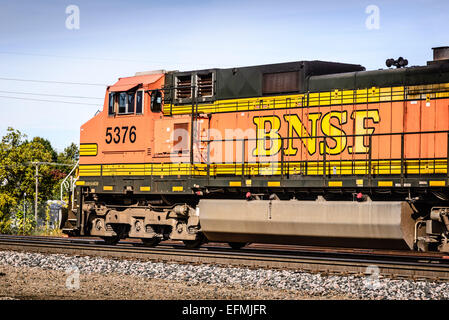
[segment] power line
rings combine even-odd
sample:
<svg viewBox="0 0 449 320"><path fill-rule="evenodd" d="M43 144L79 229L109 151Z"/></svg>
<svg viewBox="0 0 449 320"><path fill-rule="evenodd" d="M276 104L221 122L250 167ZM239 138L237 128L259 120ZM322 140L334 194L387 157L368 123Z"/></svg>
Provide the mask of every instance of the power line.
<svg viewBox="0 0 449 320"><path fill-rule="evenodd" d="M60 55L42 54L30 53L16 52L12 52L0 51L0 54L13 55L18 55L37 56L46 57L59 58L66 59L85 60L106 61L128 62L133 62L154 63L162 63L162 62L143 60L128 59L112 58L84 57L66 56ZM168 62L163 62L166 63Z"/></svg>
<svg viewBox="0 0 449 320"><path fill-rule="evenodd" d="M34 165L47 165L64 166L71 166L71 167L75 165L75 164L58 163L54 162L42 162L36 161L38 162L26 162L27 164Z"/></svg>
<svg viewBox="0 0 449 320"><path fill-rule="evenodd" d="M19 168L24 168L29 167L21 164L17 164L7 165L0 164L0 168L16 168L21 167Z"/></svg>
<svg viewBox="0 0 449 320"><path fill-rule="evenodd" d="M31 167L37 165L59 166L61 166L73 167L77 163L66 163L46 162L36 162L29 161L19 164L14 164L8 165L0 164L0 168L26 168Z"/></svg>
<svg viewBox="0 0 449 320"><path fill-rule="evenodd" d="M90 105L99 107L99 104L85 103L71 102L67 101L55 100L50 100L38 99L28 98L18 97L6 96L0 95L0 98L14 99L23 100L33 101L46 102L62 103L67 104L89 105Z"/></svg>
<svg viewBox="0 0 449 320"><path fill-rule="evenodd" d="M212 63L195 63L184 61L186 62L178 61L155 61L132 59L109 58L107 57L103 58L95 57L80 57L59 55L45 54L32 53L20 52L16 52L0 51L0 54L11 55L18 55L35 56L66 59L84 60L101 61L124 62L142 63L161 64L174 63L179 64L196 65L200 66L209 67L216 65ZM230 64L222 66L227 68L232 67Z"/></svg>
<svg viewBox="0 0 449 320"><path fill-rule="evenodd" d="M13 55L20 55L35 56L50 57L57 58L70 59L85 60L89 60L110 61L116 61L135 62L148 62L150 61L138 60L124 59L106 58L86 57L65 56L61 55L41 54L32 53L16 52L12 52L0 51L0 54Z"/></svg>
<svg viewBox="0 0 449 320"><path fill-rule="evenodd" d="M82 85L99 86L106 87L111 85L100 84L88 83L68 82L59 81L41 80L20 79L16 78L6 78L0 77L0 80L13 81L21 81L30 82L47 83L63 84L74 85ZM115 87L129 87L130 84L126 83L128 84L117 84L113 86ZM127 78L131 78L134 76L128 76L130 77L125 77ZM137 87L138 83L136 83ZM94 98L97 99L99 98Z"/></svg>
<svg viewBox="0 0 449 320"><path fill-rule="evenodd" d="M77 85L81 85L100 86L105 87L108 85L102 84L91 83L73 82L56 81L44 80L34 80L26 79L12 78L8 78L0 77L0 80L15 81L33 82L42 83L49 83L62 84Z"/></svg>
<svg viewBox="0 0 449 320"><path fill-rule="evenodd" d="M94 99L103 100L103 98L93 97L78 96L60 95L52 94L34 93L25 92L7 91L0 91L2 93L22 94L26 95L30 95L47 96L62 97L71 98L90 99Z"/></svg>
<svg viewBox="0 0 449 320"><path fill-rule="evenodd" d="M23 79L13 78L6 78L0 77L0 80L13 81L35 82L40 83L50 83L61 84L76 85L80 85L99 86L103 87L112 86L110 85L101 84L89 83L67 82L60 81L40 80ZM129 84L117 84L113 86L116 87L129 87ZM129 78L133 77L134 76L130 76ZM136 83L137 87L138 83Z"/></svg>

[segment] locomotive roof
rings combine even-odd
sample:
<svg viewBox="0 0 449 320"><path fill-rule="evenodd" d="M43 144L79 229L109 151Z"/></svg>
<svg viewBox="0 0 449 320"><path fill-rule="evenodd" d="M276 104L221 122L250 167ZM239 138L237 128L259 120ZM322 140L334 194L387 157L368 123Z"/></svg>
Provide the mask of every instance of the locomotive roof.
<svg viewBox="0 0 449 320"><path fill-rule="evenodd" d="M114 85L108 87L109 92L126 91L127 91L141 84L144 85L150 84L155 82L159 80L160 78L164 76L163 72L158 74L154 74L140 75L128 77L124 77L120 78L119 79Z"/></svg>
<svg viewBox="0 0 449 320"><path fill-rule="evenodd" d="M249 69L276 72L298 71L304 68L313 68L317 74L327 74L330 72L334 73L340 70L353 71L362 71L367 70L362 65L328 61L316 60L303 60L299 61L296 61L266 64L247 66L234 67L226 68L219 68L203 69L180 71L172 71L168 73L184 74L193 72L198 73L207 72L212 70L229 71L237 72L240 70L247 70Z"/></svg>

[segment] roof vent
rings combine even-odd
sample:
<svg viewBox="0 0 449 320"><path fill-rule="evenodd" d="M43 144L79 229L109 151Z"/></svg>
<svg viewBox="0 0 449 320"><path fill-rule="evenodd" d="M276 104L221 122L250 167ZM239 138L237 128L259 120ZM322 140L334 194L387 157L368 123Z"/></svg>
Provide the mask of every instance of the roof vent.
<svg viewBox="0 0 449 320"><path fill-rule="evenodd" d="M445 46L441 47L436 47L432 48L433 52L433 59L434 61L441 60L448 60L449 58L449 46Z"/></svg>
<svg viewBox="0 0 449 320"><path fill-rule="evenodd" d="M433 52L433 61L428 61L427 65L449 62L449 46L443 46L441 47L436 47L432 48Z"/></svg>

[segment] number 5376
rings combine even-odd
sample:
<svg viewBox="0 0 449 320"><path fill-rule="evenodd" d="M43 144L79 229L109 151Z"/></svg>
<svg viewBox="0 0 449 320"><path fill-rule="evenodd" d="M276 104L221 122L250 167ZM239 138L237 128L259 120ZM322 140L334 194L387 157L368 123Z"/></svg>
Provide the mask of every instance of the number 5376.
<svg viewBox="0 0 449 320"><path fill-rule="evenodd" d="M118 127L118 126L114 128L110 127L107 127L106 132L106 137L105 141L108 145L112 142L113 142L117 144L121 142L125 143L127 137L132 144L136 141L136 127L132 125L130 129L128 126L126 126Z"/></svg>

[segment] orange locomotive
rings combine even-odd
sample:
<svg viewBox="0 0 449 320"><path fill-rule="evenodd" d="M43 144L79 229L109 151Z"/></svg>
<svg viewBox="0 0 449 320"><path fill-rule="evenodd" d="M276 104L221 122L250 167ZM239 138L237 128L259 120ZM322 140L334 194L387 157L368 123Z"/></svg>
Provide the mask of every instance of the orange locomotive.
<svg viewBox="0 0 449 320"><path fill-rule="evenodd" d="M235 249L251 242L339 245L449 251L447 240L449 224L448 180L449 88L449 48L434 48L434 59L427 66L369 71L358 65L316 61L304 61L251 67L173 72L155 71L121 79L107 89L103 110L81 127L79 178L77 182L77 209L64 224L66 233L103 237L109 243L115 243L121 238L138 238L148 245L154 245L163 240L182 240L187 246L195 247L206 241L229 242Z"/></svg>

